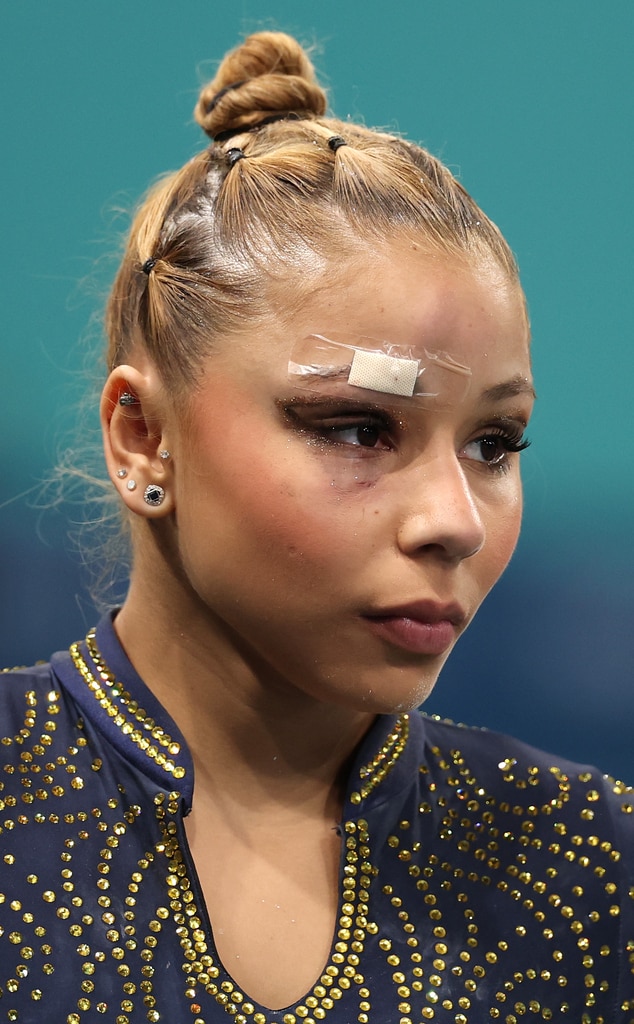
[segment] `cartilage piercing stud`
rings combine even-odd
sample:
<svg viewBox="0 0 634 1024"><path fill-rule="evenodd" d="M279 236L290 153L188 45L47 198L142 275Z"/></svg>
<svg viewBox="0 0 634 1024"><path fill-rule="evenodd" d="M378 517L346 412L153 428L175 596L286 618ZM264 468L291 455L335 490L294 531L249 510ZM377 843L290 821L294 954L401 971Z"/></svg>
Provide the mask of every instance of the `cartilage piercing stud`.
<svg viewBox="0 0 634 1024"><path fill-rule="evenodd" d="M122 406L131 406L139 404L139 401L137 397L128 391L121 392L119 399L119 404Z"/></svg>

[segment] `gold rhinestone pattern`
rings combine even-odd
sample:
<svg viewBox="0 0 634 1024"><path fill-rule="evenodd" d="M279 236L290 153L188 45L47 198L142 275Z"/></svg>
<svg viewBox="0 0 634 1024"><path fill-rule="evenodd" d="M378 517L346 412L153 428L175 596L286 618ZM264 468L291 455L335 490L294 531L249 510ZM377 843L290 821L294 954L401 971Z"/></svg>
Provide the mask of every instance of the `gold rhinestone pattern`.
<svg viewBox="0 0 634 1024"><path fill-rule="evenodd" d="M352 791L349 796L350 803L354 805L360 805L390 773L405 748L409 734L409 714L402 714L396 721L386 740L379 750L369 762L360 769L359 774L362 783L358 790Z"/></svg>
<svg viewBox="0 0 634 1024"><path fill-rule="evenodd" d="M76 668L99 704L126 737L174 779L179 780L185 776L187 770L173 758L180 753L180 744L173 741L170 735L150 716L115 678L106 665L97 647L94 628L87 635L86 644L97 673L97 679L82 654L80 644L76 643L71 646L70 654Z"/></svg>
<svg viewBox="0 0 634 1024"><path fill-rule="evenodd" d="M634 794L630 788L585 770L564 770L506 738L409 716L397 719L351 783L342 837L343 851L338 921L329 960L309 993L293 1006L274 1013L257 1004L231 980L218 960L184 833L182 795L170 784L175 771L163 768L167 786L156 784L138 768L146 757L158 765L151 747L175 761L168 720L152 723L129 691L113 679L90 638L90 664L75 647L67 671L77 671L94 698L94 715L81 714L56 676L32 670L1 676L0 694L0 1021L30 1022L43 1017L55 1024L166 1022L261 1024L412 1024L474 1024L566 1019L587 1024L634 1023ZM94 724L120 718L116 723L131 748L127 762Z"/></svg>
<svg viewBox="0 0 634 1024"><path fill-rule="evenodd" d="M340 910L336 935L329 962L310 992L290 1010L277 1012L267 1011L253 1002L224 972L209 941L200 907L196 905L192 882L178 837L180 828L169 817L178 811L176 805L159 801L156 812L163 829L165 855L169 860L167 881L170 904L184 957L182 966L186 996L193 1001L190 1007L195 1014L196 1024L225 1018L203 1009L210 1001L240 1024L270 1024L281 1021L285 1024L313 1024L324 1019L350 995L356 1001L363 1000L366 981L363 971L363 953L368 934L369 908L373 869L370 859L367 824L363 819L346 822L343 829L345 852Z"/></svg>

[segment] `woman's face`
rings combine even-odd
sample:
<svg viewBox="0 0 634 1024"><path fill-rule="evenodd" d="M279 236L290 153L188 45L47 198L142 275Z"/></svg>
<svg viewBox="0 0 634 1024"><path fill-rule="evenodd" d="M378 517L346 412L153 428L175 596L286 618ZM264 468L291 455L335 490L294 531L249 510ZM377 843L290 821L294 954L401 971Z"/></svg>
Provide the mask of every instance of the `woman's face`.
<svg viewBox="0 0 634 1024"><path fill-rule="evenodd" d="M450 650L505 567L516 543L522 514L518 448L532 407L528 330L521 294L491 262L466 265L394 242L318 291L292 316L228 339L208 362L201 388L193 397L187 427L169 443L174 456L178 579L212 636L255 665L271 685L289 687L328 702L376 713L414 707L426 699ZM289 361L311 335L343 339L350 345L385 352L390 345L403 348L435 371L434 397L407 397L356 389L338 379L336 358L304 382L289 374ZM437 366L447 358L471 371L469 377Z"/></svg>

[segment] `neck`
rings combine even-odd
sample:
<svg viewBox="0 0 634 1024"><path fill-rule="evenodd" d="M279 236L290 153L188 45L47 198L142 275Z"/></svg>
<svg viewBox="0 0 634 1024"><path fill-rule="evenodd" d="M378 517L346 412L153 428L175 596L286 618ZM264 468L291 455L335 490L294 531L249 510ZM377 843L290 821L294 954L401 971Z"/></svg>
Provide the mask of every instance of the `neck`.
<svg viewBox="0 0 634 1024"><path fill-rule="evenodd" d="M351 759L375 716L320 702L259 661L254 653L244 651L223 631L210 622L207 610L190 605L184 609L175 601L150 599L133 579L128 599L115 621L116 631L133 665L179 727L188 744L196 771L196 802L211 801L219 808L248 808L250 814L266 816L275 804L276 811L296 815L338 818L343 799L343 789Z"/></svg>

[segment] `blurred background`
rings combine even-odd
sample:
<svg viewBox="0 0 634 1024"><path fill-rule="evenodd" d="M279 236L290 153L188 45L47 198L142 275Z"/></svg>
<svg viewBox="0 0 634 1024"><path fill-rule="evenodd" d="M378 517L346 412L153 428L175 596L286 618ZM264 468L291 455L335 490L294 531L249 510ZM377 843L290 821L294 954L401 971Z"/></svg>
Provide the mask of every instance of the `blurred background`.
<svg viewBox="0 0 634 1024"><path fill-rule="evenodd" d="M56 505L40 486L70 441L82 395L101 376L99 319L131 208L157 174L181 165L204 144L191 114L200 82L211 76L221 55L251 30L286 29L314 47L314 59L336 114L404 133L442 157L502 229L517 254L531 312L539 403L529 435L534 444L524 456L526 501L524 534L512 565L451 659L427 708L434 713L503 731L634 782L634 460L630 428L634 358L631 328L634 134L631 127L634 3L620 0L601 5L585 0L394 0L327 0L304 6L290 0L235 0L230 6L207 0L155 0L151 3L21 0L0 8L3 235L3 301L0 384L0 663L29 663L77 640L98 617L86 586L91 582L70 537L82 515L81 504ZM96 427L94 414L82 429L82 440Z"/></svg>

